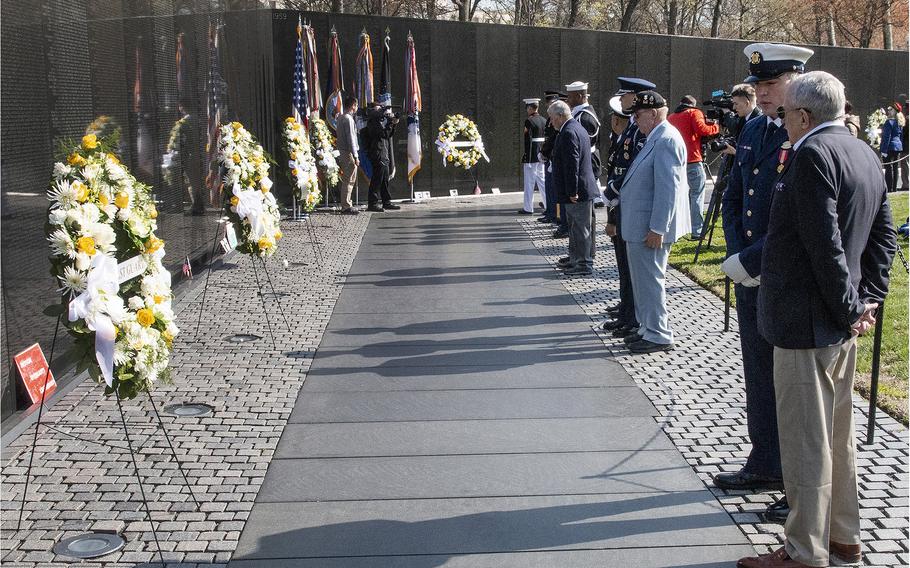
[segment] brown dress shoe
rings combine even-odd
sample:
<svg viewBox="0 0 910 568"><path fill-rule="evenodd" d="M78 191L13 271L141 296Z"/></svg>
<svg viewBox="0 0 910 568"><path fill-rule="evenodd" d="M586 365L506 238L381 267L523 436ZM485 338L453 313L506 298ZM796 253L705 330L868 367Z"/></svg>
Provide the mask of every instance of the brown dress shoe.
<svg viewBox="0 0 910 568"><path fill-rule="evenodd" d="M772 553L755 557L751 557L741 558L737 563L737 568L812 568L808 566L790 558L784 546Z"/></svg>
<svg viewBox="0 0 910 568"><path fill-rule="evenodd" d="M862 559L861 544L841 544L833 541L829 541L829 564L832 566L846 566L859 565Z"/></svg>

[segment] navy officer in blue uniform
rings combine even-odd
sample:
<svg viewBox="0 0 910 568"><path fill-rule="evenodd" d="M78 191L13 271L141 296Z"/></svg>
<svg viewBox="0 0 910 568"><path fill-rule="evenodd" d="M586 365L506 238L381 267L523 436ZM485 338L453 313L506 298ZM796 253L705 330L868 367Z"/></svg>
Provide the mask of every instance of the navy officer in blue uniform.
<svg viewBox="0 0 910 568"><path fill-rule="evenodd" d="M736 303L743 360L748 432L752 448L745 465L737 472L716 474L713 482L719 488L737 490L744 489L783 490L773 374L773 347L759 335L757 320L757 306L763 245L768 226L774 182L783 169L791 151L787 132L776 112L783 105L787 86L793 78L804 72L806 62L813 54L812 50L795 46L766 43L752 43L743 50L749 61L750 76L744 82L754 84L758 104L764 114L748 121L740 134L733 166L722 202L723 226L728 256L722 268L735 284ZM784 502L769 506L769 513L774 507L787 509Z"/></svg>
<svg viewBox="0 0 910 568"><path fill-rule="evenodd" d="M640 78L617 77L620 87L614 96L619 98L620 111L629 115L629 123L611 148L607 163L605 196L608 208L608 217L605 232L612 240L617 261L620 289L620 303L607 311L615 318L603 323L602 328L607 331L612 331L613 336L624 338L634 335L640 326L635 315L634 300L625 243L621 236L619 225L620 212L619 205L619 189L622 185L626 172L646 141L646 137L639 129L629 110L635 101L637 92L656 89L656 84ZM611 107L615 102L611 98Z"/></svg>

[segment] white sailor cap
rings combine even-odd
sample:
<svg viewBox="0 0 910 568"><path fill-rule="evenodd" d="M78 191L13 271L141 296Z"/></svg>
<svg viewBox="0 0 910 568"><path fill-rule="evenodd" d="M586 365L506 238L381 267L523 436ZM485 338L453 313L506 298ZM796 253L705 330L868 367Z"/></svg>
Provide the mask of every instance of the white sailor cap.
<svg viewBox="0 0 910 568"><path fill-rule="evenodd" d="M749 59L750 76L743 81L749 83L773 79L787 72L794 72L803 73L805 69L805 64L814 53L812 49L785 44L776 44L763 42L750 44L744 48L744 53Z"/></svg>
<svg viewBox="0 0 910 568"><path fill-rule="evenodd" d="M524 98L523 101L525 105L539 105L540 99L541 98Z"/></svg>
<svg viewBox="0 0 910 568"><path fill-rule="evenodd" d="M575 82L565 85L566 92L581 91L588 91L588 83L580 81L575 81Z"/></svg>
<svg viewBox="0 0 910 568"><path fill-rule="evenodd" d="M631 115L631 113L623 110L621 102L622 95L617 95L612 97L609 101L609 106L613 113L625 118L629 118Z"/></svg>

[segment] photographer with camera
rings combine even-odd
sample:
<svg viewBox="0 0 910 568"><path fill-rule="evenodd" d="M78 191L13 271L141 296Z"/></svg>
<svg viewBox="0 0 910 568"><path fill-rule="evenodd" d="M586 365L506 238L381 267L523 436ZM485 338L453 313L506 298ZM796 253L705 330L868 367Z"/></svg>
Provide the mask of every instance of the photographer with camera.
<svg viewBox="0 0 910 568"><path fill-rule="evenodd" d="M681 99L680 104L667 120L680 132L686 145L687 153L687 164L686 168L689 191L689 199L691 223L691 235L693 239L699 239L703 223L702 209L706 179L702 153L702 141L703 137L716 136L720 131L720 126L713 121L709 122L705 120L705 115L697 106L697 100L691 95L686 95Z"/></svg>
<svg viewBox="0 0 910 568"><path fill-rule="evenodd" d="M729 129L732 140L726 140L722 150L723 153L732 156L736 154L736 145L740 134L743 128L748 121L762 114L761 110L756 103L756 97L754 88L748 84L744 83L735 85L731 93L732 108L738 118L733 128Z"/></svg>
<svg viewBox="0 0 910 568"><path fill-rule="evenodd" d="M401 207L392 203L388 187L392 168L392 137L399 119L399 113L393 113L391 106L384 106L374 102L368 111L367 136L367 146L368 154L373 170L368 197L368 211L379 212L386 210L397 210Z"/></svg>

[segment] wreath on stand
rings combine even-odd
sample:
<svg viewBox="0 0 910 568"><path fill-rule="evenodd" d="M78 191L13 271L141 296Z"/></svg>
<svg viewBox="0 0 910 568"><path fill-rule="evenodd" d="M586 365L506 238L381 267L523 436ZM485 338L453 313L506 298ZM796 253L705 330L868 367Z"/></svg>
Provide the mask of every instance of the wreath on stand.
<svg viewBox="0 0 910 568"><path fill-rule="evenodd" d="M169 380L169 354L174 339L179 333L172 308L171 275L161 264L165 253L164 242L155 236L158 213L149 187L137 181L112 151L119 143L117 134L103 139L88 133L79 142L64 142L61 154L67 156L55 164L48 195L50 203L45 230L51 249L51 273L60 284L61 302L44 310L47 315L58 316L75 340L73 348L78 372L86 370L93 379L106 384L105 394L117 393L121 398L130 399L150 390L157 380Z"/></svg>
<svg viewBox="0 0 910 568"><path fill-rule="evenodd" d="M335 148L335 138L331 133L325 121L317 118L312 119L310 134L313 150L314 151L319 172L323 175L325 181L328 187L333 187L340 181L340 168L336 159L340 154Z"/></svg>
<svg viewBox="0 0 910 568"><path fill-rule="evenodd" d="M285 121L283 134L289 159L289 179L292 185L296 201L300 203L303 209L308 212L313 211L321 198L316 161L313 156L311 147L307 133L303 126L294 117L288 117Z"/></svg>
<svg viewBox="0 0 910 568"><path fill-rule="evenodd" d="M244 253L264 257L273 255L277 249L277 242L283 236L280 230L280 210L271 191L272 183L269 177L270 159L248 131L237 121L221 127L219 146L219 160L224 169L222 191L230 191L231 196L225 206L225 213L233 227L239 228L236 250Z"/></svg>
<svg viewBox="0 0 910 568"><path fill-rule="evenodd" d="M881 143L881 135L882 127L888 119L884 109L878 108L866 118L867 127L865 131L870 145L875 148L879 147Z"/></svg>
<svg viewBox="0 0 910 568"><path fill-rule="evenodd" d="M460 114L446 116L447 120L439 127L436 145L439 152L442 156L444 166L450 164L468 170L476 166L482 156L489 163L489 158L486 154L481 136L474 122Z"/></svg>

